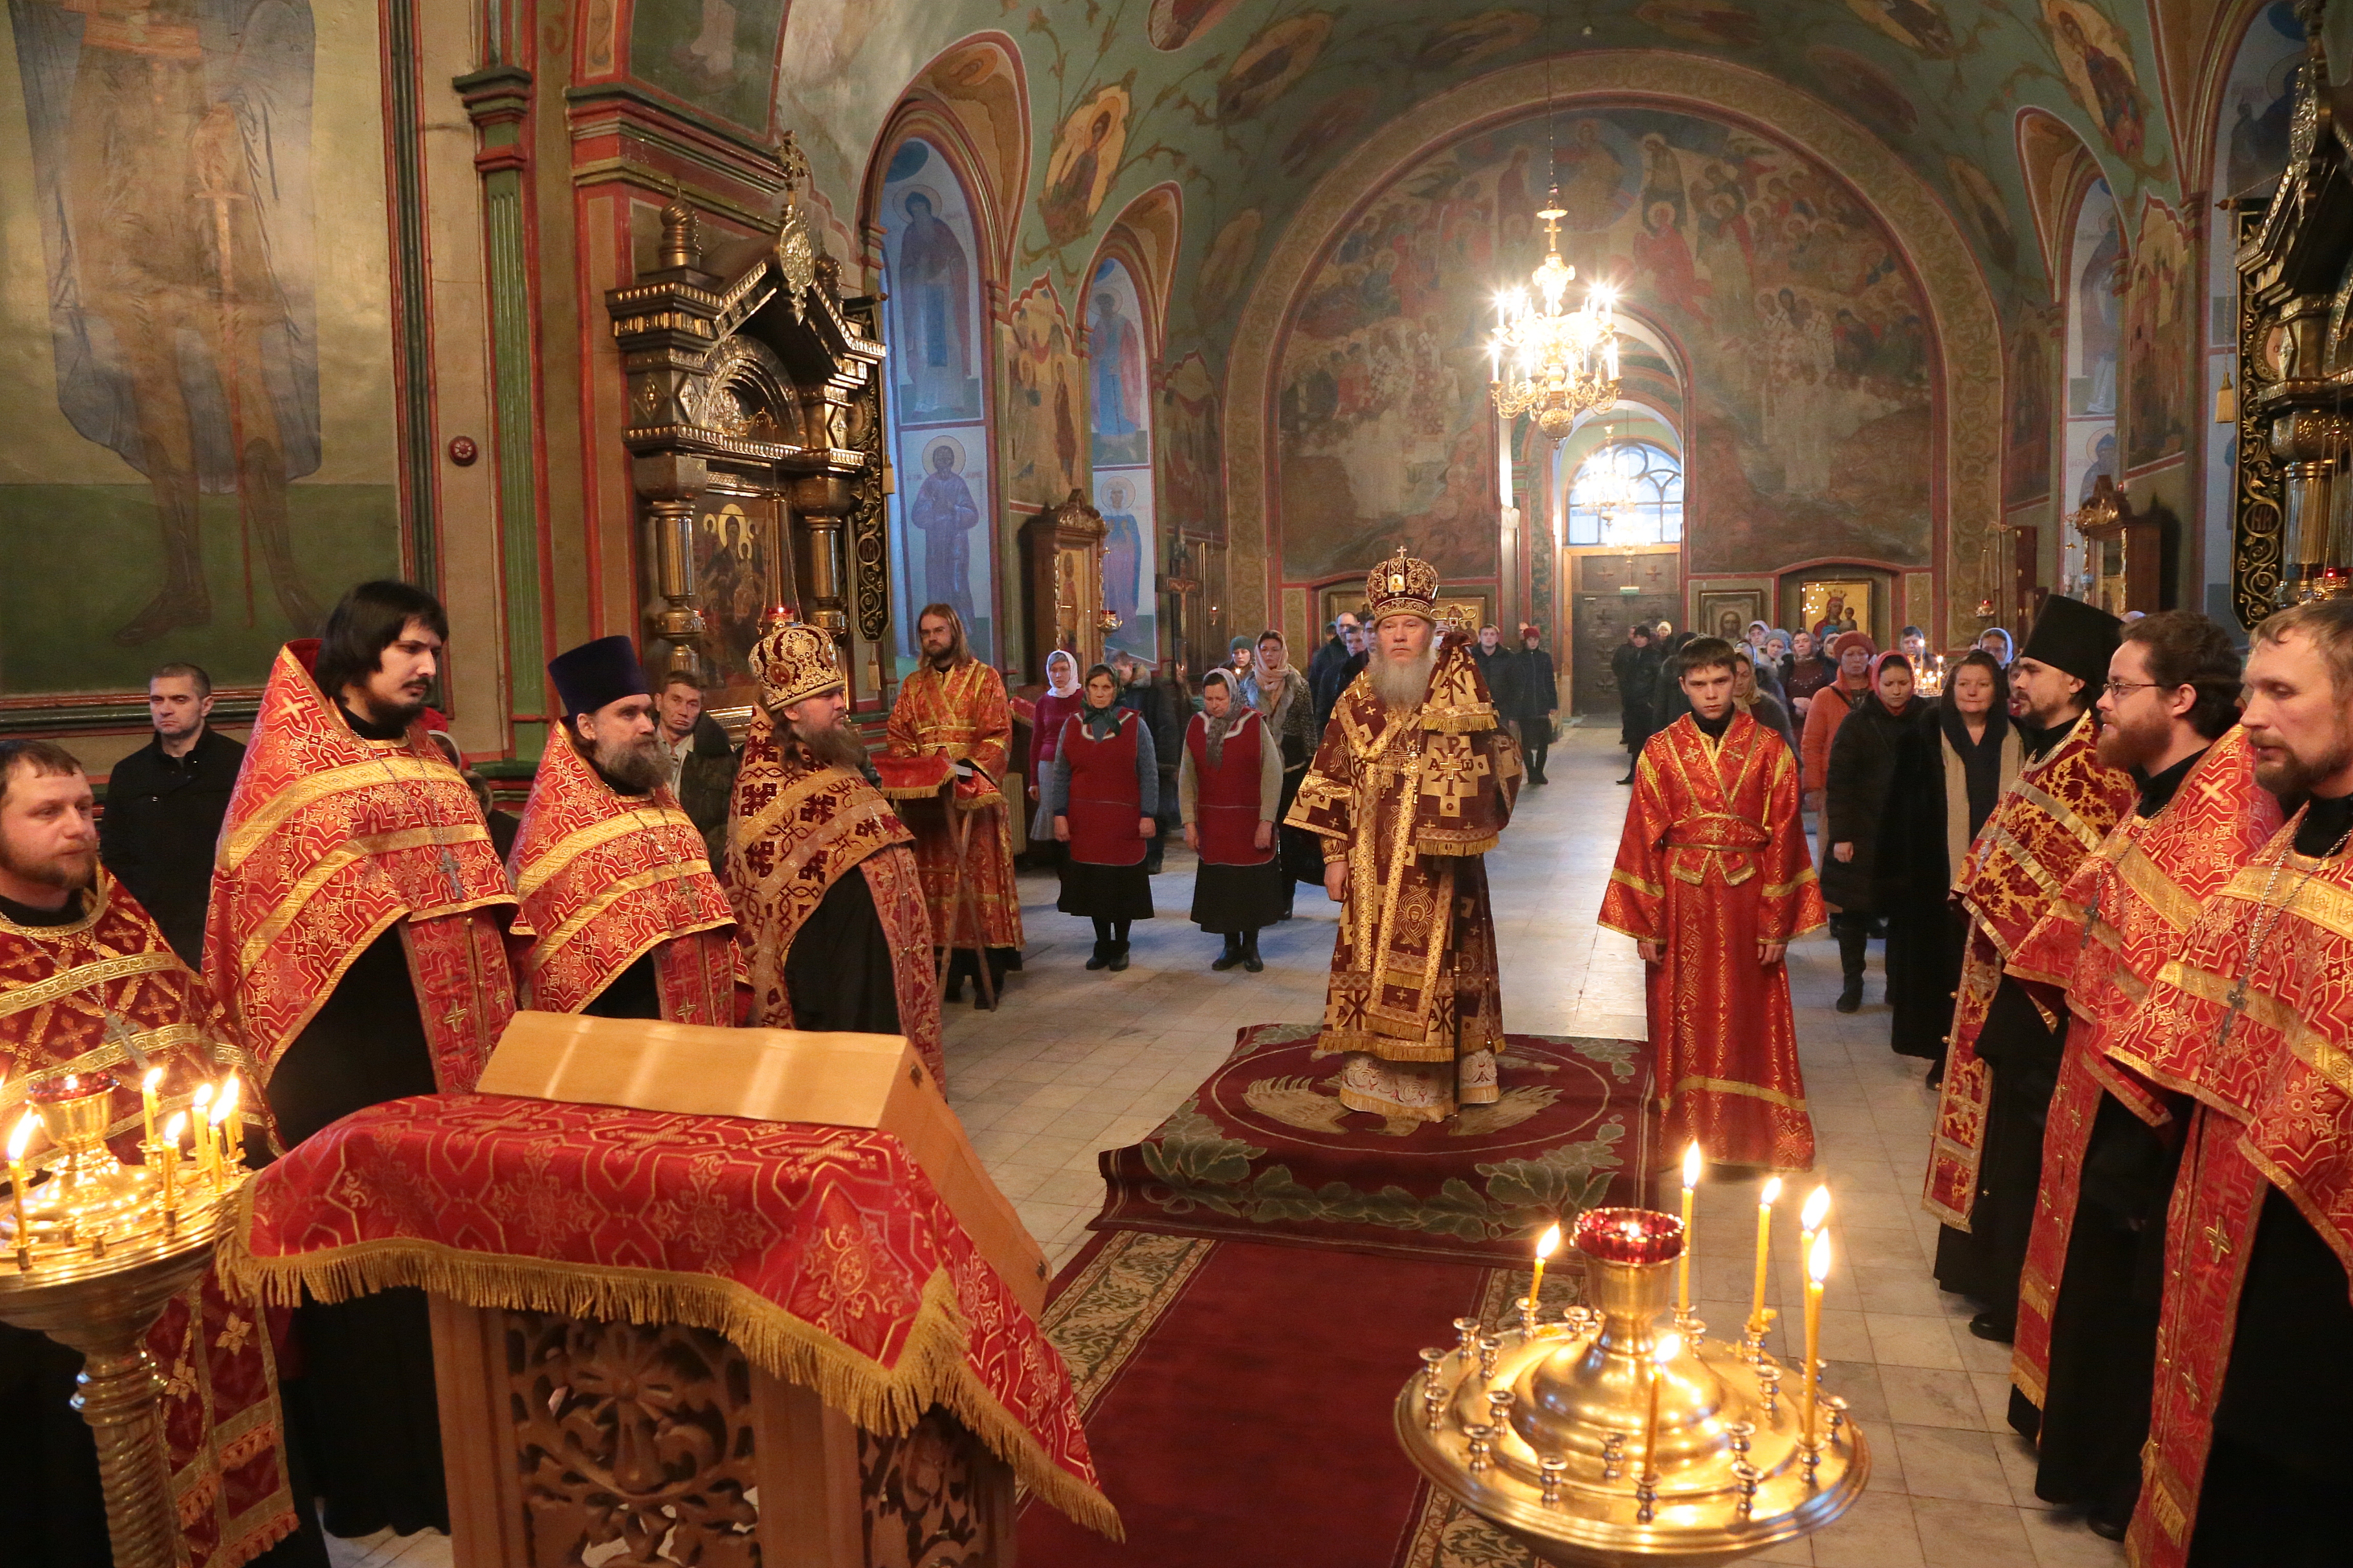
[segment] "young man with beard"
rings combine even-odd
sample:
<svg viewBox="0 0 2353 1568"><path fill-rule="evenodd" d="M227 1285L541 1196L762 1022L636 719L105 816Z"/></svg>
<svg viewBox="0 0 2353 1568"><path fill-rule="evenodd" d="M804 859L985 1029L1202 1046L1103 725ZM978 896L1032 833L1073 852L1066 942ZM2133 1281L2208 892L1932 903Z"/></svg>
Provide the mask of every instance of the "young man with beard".
<svg viewBox="0 0 2353 1568"><path fill-rule="evenodd" d="M281 1137L290 1147L350 1112L403 1096L471 1089L515 1006L502 928L516 900L478 805L461 775L427 741L421 721L447 639L447 616L434 596L406 583L376 580L352 588L331 613L320 641L288 644L274 662L220 839L207 928L206 974L227 1010L231 1037L256 1059ZM313 1478L325 1500L327 1531L344 1536L448 1528L429 1336L423 1292L406 1289L296 1310L306 1373L288 1395L311 1434Z"/></svg>
<svg viewBox="0 0 2353 1568"><path fill-rule="evenodd" d="M1676 1155L1695 1140L1712 1162L1779 1170L1805 1170L1812 1164L1813 1139L1796 1048L1785 954L1788 942L1824 924L1825 910L1799 821L1797 766L1784 741L1734 704L1736 661L1746 657L1723 639L1699 637L1676 656L1689 711L1652 737L1643 751L1599 924L1634 938L1646 966L1649 1030L1665 1113L1661 1148Z"/></svg>
<svg viewBox="0 0 2353 1568"><path fill-rule="evenodd" d="M1316 1056L1340 1056L1339 1097L1345 1107L1387 1118L1386 1131L1409 1133L1419 1122L1450 1120L1461 1106L1498 1100L1497 1054L1503 1043L1500 988L1483 858L1507 824L1522 775L1516 748L1482 691L1466 646L1440 637L1437 620L1438 573L1400 549L1369 574L1366 589L1377 653L1341 701L1286 820L1322 840L1327 896L1343 906Z"/></svg>
<svg viewBox="0 0 2353 1568"><path fill-rule="evenodd" d="M2189 920L2279 828L2277 803L2255 783L2253 753L2236 719L2241 659L2221 626L2189 611L2162 611L2126 626L2099 701L2098 762L2130 773L2140 788L2134 809L2087 858L2007 963L2007 973L2064 1001L2072 1017L2044 1132L2040 1183L2017 1312L2010 1424L2039 1446L2038 1497L2084 1510L2096 1534L2121 1540L2138 1493L2153 1373L2165 1229L2185 1105L2105 1058L2103 1048L2179 951Z"/></svg>
<svg viewBox="0 0 2353 1568"><path fill-rule="evenodd" d="M1971 1298L1983 1309L1968 1324L1973 1335L2005 1344L2012 1340L2020 1286L2040 1183L2045 1119L2057 1079L2068 1017L2063 1006L2002 971L2084 861L2130 808L2137 791L2130 774L2098 760L2092 708L2118 643L2119 620L2073 598L2049 597L2011 669L2011 711L2021 738L2023 764L1976 839L1954 882L1970 923L1929 1157L1923 1206L1944 1222L1934 1270L1942 1289Z"/></svg>
<svg viewBox="0 0 2353 1568"><path fill-rule="evenodd" d="M2192 1100L2167 1228L2168 1236L2144 1483L2126 1542L2131 1561L2147 1568L2311 1565L2346 1561L2337 1447L2343 1410L2353 1405L2353 1316L2346 1260L2353 1256L2353 1103L2344 1068L2353 1040L2346 977L2353 973L2353 600L2300 604L2257 627L2243 676L2242 720L2259 785L2296 807L2284 826L2202 907L2142 1005L2105 1044L2111 1063Z"/></svg>
<svg viewBox="0 0 2353 1568"><path fill-rule="evenodd" d="M942 755L953 764L955 776L950 803L933 797L906 804L935 948L957 947L947 978L946 1000L960 996L965 976L978 977L972 948L985 949L993 983L1019 963L1023 936L1006 803L1000 789L1012 736L1011 711L1001 676L971 653L961 617L949 604L924 606L916 622L923 662L902 680L886 731L888 751L897 756ZM963 875L968 879L981 929L976 934L957 910L958 860L947 809L968 814L969 845Z"/></svg>
<svg viewBox="0 0 2353 1568"><path fill-rule="evenodd" d="M508 867L522 904L510 932L510 952L529 1005L543 1011L723 1026L733 1024L736 973L733 912L707 858L704 839L672 793L657 738L654 707L632 639L617 634L562 653L546 667L565 711L563 726L543 752Z"/></svg>
<svg viewBox="0 0 2353 1568"><path fill-rule="evenodd" d="M736 780L726 881L749 956L754 1024L771 1027L904 1035L945 1085L931 921L913 837L864 775L867 750L852 723L833 638L820 627L787 622L770 627L754 649L750 664L760 689Z"/></svg>
<svg viewBox="0 0 2353 1568"><path fill-rule="evenodd" d="M77 759L41 740L0 740L0 1092L6 1126L21 1117L26 1090L68 1071L113 1075L107 1131L118 1148L141 1135L142 1077L157 1069L156 1107L164 1118L187 1110L197 1087L233 1070L250 1082L254 1065L227 1037L210 990L171 950L156 922L100 864L91 789ZM215 1325L235 1321L237 1311L210 1273L175 1296L145 1338L145 1352L173 1380L159 1390L166 1496L185 1500L179 1517L193 1568L257 1562L273 1568L327 1563L324 1542L289 1465L271 1335L204 1333L207 1310ZM104 1568L112 1563L96 1446L74 1404L82 1355L33 1331L0 1323L0 1443L12 1479L5 1558L51 1568ZM239 1131L252 1155L266 1158L269 1126L263 1108L248 1099ZM58 1156L36 1145L33 1170Z"/></svg>

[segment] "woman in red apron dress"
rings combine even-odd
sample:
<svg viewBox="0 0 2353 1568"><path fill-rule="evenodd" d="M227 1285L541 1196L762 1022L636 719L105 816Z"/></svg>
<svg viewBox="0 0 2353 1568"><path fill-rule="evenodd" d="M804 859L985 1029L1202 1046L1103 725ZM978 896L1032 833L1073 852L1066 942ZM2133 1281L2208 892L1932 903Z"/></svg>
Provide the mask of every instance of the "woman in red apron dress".
<svg viewBox="0 0 2353 1568"><path fill-rule="evenodd" d="M1200 856L1190 917L1201 929L1223 935L1223 952L1209 966L1220 973L1240 965L1255 973L1265 968L1257 946L1258 930L1282 918L1288 889L1274 847L1285 781L1283 752L1260 710L1243 701L1227 670L1210 670L1203 683L1204 712L1192 718L1187 731L1178 784L1185 842Z"/></svg>
<svg viewBox="0 0 2353 1568"><path fill-rule="evenodd" d="M1087 969L1127 969L1130 922L1154 916L1149 879L1144 866L1146 841L1156 832L1157 763L1150 731L1134 710L1116 706L1121 684L1113 671L1100 663L1087 673L1084 708L1066 720L1046 779L1044 806L1050 814L1055 838L1067 846L1057 907L1062 912L1092 918L1097 940Z"/></svg>

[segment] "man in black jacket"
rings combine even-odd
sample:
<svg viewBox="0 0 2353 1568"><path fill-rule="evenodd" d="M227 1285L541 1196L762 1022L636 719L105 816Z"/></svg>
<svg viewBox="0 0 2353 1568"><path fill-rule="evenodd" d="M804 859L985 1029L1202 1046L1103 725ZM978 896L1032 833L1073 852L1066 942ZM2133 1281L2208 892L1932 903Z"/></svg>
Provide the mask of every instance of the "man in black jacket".
<svg viewBox="0 0 2353 1568"><path fill-rule="evenodd" d="M1329 708L1321 697L1327 679L1346 663L1355 650L1349 636L1360 625L1353 613L1343 611L1330 624L1331 637L1314 654L1304 672L1318 720L1319 736L1324 722L1328 720Z"/></svg>
<svg viewBox="0 0 2353 1568"><path fill-rule="evenodd" d="M1319 741L1345 691L1367 664L1367 633L1351 618L1343 628L1342 638L1348 651L1342 660L1327 667L1320 676L1312 676L1310 685L1314 706Z"/></svg>
<svg viewBox="0 0 2353 1568"><path fill-rule="evenodd" d="M1558 703L1556 673L1552 656L1542 648L1540 628L1525 622L1520 627L1521 649L1510 658L1515 662L1511 679L1510 705L1504 714L1516 723L1530 784L1546 784L1546 763L1557 717Z"/></svg>
<svg viewBox="0 0 2353 1568"><path fill-rule="evenodd" d="M1629 774L1616 782L1625 785L1632 783L1634 765L1646 741L1656 728L1652 697L1659 664L1651 626L1639 620L1629 628L1628 639L1611 653L1612 674L1620 692L1621 706L1621 742L1629 753Z"/></svg>
<svg viewBox="0 0 2353 1568"><path fill-rule="evenodd" d="M175 953L192 968L199 968L215 849L246 748L207 724L214 702L208 674L195 664L165 663L151 677L149 700L154 738L111 770L100 830L101 856L108 869L153 917Z"/></svg>
<svg viewBox="0 0 2353 1568"><path fill-rule="evenodd" d="M722 725L702 710L702 690L693 677L674 670L666 677L657 699L656 747L667 771L667 779L691 823L703 837L711 865L716 870L725 866L732 788L741 759Z"/></svg>

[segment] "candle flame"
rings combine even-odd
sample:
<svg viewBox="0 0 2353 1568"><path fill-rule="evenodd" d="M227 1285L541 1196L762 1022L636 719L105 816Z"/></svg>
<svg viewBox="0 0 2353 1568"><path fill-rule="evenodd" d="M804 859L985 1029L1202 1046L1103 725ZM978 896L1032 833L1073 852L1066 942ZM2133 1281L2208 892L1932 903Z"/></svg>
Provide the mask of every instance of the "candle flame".
<svg viewBox="0 0 2353 1568"><path fill-rule="evenodd" d="M1809 1231L1820 1231L1831 1205L1831 1196L1826 1185L1819 1185L1809 1197L1802 1212L1802 1225Z"/></svg>
<svg viewBox="0 0 2353 1568"><path fill-rule="evenodd" d="M1817 1233L1809 1260L1809 1276L1818 1286L1825 1280L1830 1268L1830 1239L1827 1233Z"/></svg>
<svg viewBox="0 0 2353 1568"><path fill-rule="evenodd" d="M1694 1141L1689 1145L1683 1163L1683 1185L1687 1188L1696 1187L1704 1164L1704 1158L1700 1145Z"/></svg>
<svg viewBox="0 0 2353 1568"><path fill-rule="evenodd" d="M37 1114L28 1110L18 1122L10 1136L7 1147L7 1159L12 1163L21 1162L28 1146L33 1131L38 1121Z"/></svg>
<svg viewBox="0 0 2353 1568"><path fill-rule="evenodd" d="M1561 1237L1561 1227L1556 1223L1543 1234L1535 1245L1535 1256L1539 1258L1548 1258L1558 1247Z"/></svg>
<svg viewBox="0 0 2353 1568"><path fill-rule="evenodd" d="M1775 1175L1765 1184L1760 1199L1761 1206L1769 1207L1778 1200L1782 1190L1782 1179Z"/></svg>
<svg viewBox="0 0 2353 1568"><path fill-rule="evenodd" d="M218 1126L232 1115L238 1102L239 1095L239 1079L233 1074L227 1079L225 1088L215 1099L208 1113L208 1120L214 1126Z"/></svg>
<svg viewBox="0 0 2353 1568"><path fill-rule="evenodd" d="M1682 1352L1683 1346L1682 1336L1673 1331L1660 1334L1655 1342L1653 1355L1654 1365L1662 1368Z"/></svg>
<svg viewBox="0 0 2353 1568"><path fill-rule="evenodd" d="M200 1116L205 1108L210 1104L215 1089L210 1083L199 1084L193 1096L193 1105Z"/></svg>
<svg viewBox="0 0 2353 1568"><path fill-rule="evenodd" d="M68 1074L64 1080L64 1089L69 1093L79 1089L79 1074Z"/></svg>
<svg viewBox="0 0 2353 1568"><path fill-rule="evenodd" d="M175 1149L187 1126L188 1118L185 1110L174 1113L167 1123L164 1131L164 1142Z"/></svg>
<svg viewBox="0 0 2353 1568"><path fill-rule="evenodd" d="M152 1093L159 1088L164 1075L161 1067L150 1069L143 1077L142 1087L144 1091Z"/></svg>

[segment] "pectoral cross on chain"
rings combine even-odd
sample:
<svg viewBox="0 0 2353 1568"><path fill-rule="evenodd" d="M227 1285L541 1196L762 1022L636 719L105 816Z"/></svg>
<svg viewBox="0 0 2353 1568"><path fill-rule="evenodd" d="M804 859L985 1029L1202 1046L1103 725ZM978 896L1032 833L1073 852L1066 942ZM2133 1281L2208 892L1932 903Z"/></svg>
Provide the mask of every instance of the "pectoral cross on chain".
<svg viewBox="0 0 2353 1568"><path fill-rule="evenodd" d="M453 902L462 900L464 892L463 879L452 848L446 844L438 847L438 858L439 867L449 886L449 897Z"/></svg>
<svg viewBox="0 0 2353 1568"><path fill-rule="evenodd" d="M136 1043L136 1032L128 1020L119 1014L110 1010L105 1015L103 1036L108 1043L119 1047L134 1069L143 1074L149 1068L149 1058Z"/></svg>

